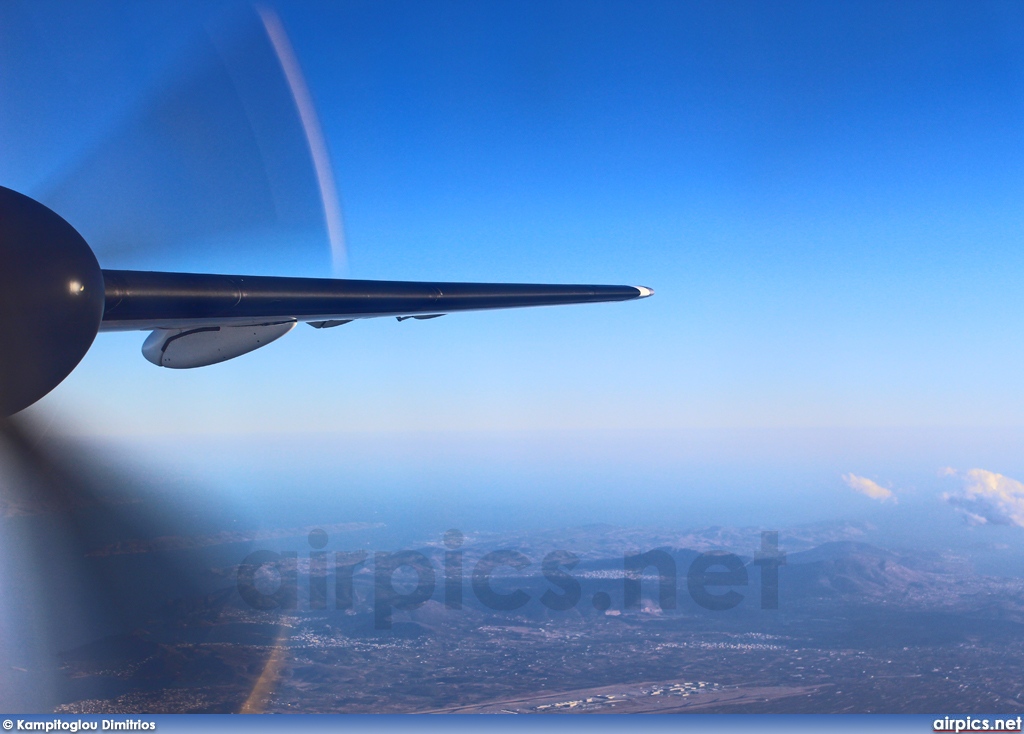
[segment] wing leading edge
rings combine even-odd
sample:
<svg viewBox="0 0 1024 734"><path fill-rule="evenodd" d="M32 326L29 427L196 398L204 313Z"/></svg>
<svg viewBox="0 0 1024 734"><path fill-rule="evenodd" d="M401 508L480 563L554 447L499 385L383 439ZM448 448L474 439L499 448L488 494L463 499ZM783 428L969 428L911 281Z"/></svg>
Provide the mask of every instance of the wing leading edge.
<svg viewBox="0 0 1024 734"><path fill-rule="evenodd" d="M336 322L385 316L420 317L464 311L622 301L652 296L653 290L640 286L459 283L386 281L247 276L104 270L105 306L101 331L168 329L265 324L275 322Z"/></svg>

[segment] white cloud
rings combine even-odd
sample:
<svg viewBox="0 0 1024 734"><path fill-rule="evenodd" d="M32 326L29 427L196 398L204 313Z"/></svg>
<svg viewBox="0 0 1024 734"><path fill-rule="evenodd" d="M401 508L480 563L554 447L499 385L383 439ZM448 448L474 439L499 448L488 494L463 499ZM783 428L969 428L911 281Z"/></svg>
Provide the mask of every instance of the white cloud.
<svg viewBox="0 0 1024 734"><path fill-rule="evenodd" d="M1024 528L1024 483L997 473L981 469L972 469L960 475L964 485L960 490L943 494L942 499L955 508L971 524L1015 525Z"/></svg>
<svg viewBox="0 0 1024 734"><path fill-rule="evenodd" d="M851 488L869 497L883 502L887 501L898 502L892 491L874 482L873 480L850 473L842 476L845 483Z"/></svg>

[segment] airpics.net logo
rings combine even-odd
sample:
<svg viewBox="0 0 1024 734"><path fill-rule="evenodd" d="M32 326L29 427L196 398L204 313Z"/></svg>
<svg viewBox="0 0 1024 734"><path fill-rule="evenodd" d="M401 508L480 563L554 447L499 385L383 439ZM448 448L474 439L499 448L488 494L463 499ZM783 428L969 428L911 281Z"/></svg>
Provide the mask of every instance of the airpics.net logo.
<svg viewBox="0 0 1024 734"><path fill-rule="evenodd" d="M998 718L954 717L946 716L933 721L933 732L947 734L958 734L972 732L1021 732L1022 723L1024 723L1024 716Z"/></svg>
<svg viewBox="0 0 1024 734"><path fill-rule="evenodd" d="M308 609L325 611L329 606L329 578L333 577L334 597L332 606L339 611L353 609L356 571L372 564L372 605L376 630L391 629L393 610L414 611L436 596L440 571L444 606L451 610L463 609L467 571L473 596L486 609L509 612L521 609L536 598L522 588L495 589L496 571L503 570L502 586L507 586L509 573L521 579L536 571L535 561L516 549L488 551L467 570L462 531L452 529L444 535L444 552L437 565L425 552L410 550L372 553L363 550L331 553L325 551L329 536L321 529L309 533L308 574ZM785 554L778 551L778 532L762 532L760 549L749 564L734 553L715 551L697 554L685 569L685 588L692 601L705 609L724 612L741 604L751 583L750 565L759 569L760 609L778 609L779 567L785 564ZM249 554L237 568L237 590L246 604L256 610L297 610L299 605L299 552L260 550ZM654 603L662 610L677 609L680 567L675 556L663 549L624 555L620 572L621 610L640 610L645 579L651 570L656 572ZM554 550L541 559L538 570L548 586L535 600L551 611L568 611L583 602L583 583L573 572L580 564L580 557L566 550ZM608 590L593 590L589 600L596 611L613 613L613 595Z"/></svg>

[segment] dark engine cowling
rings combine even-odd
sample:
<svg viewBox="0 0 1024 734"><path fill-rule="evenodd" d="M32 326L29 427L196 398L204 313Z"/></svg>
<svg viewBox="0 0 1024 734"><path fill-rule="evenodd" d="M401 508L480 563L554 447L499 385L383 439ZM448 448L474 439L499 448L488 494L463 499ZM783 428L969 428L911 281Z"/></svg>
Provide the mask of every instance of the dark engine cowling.
<svg viewBox="0 0 1024 734"><path fill-rule="evenodd" d="M70 224L45 206L15 191L0 186L0 415L11 415L39 400L67 377L86 354L98 332L104 309L104 281L98 262L87 243Z"/></svg>

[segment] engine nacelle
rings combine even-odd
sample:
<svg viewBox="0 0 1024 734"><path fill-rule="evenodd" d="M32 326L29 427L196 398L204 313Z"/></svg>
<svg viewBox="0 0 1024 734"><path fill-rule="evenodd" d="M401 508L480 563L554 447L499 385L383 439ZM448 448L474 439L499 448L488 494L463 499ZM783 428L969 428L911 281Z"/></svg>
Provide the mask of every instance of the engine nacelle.
<svg viewBox="0 0 1024 734"><path fill-rule="evenodd" d="M179 329L156 329L148 336L142 347L142 353L148 361L158 366L176 369L187 369L216 364L249 353L274 341L283 336L296 326L295 320L281 323L246 326L216 326Z"/></svg>
<svg viewBox="0 0 1024 734"><path fill-rule="evenodd" d="M89 246L73 227L45 206L15 191L0 187L0 415L5 416L20 411L46 395L72 371L89 349L98 331L104 309L104 284L102 272Z"/></svg>

